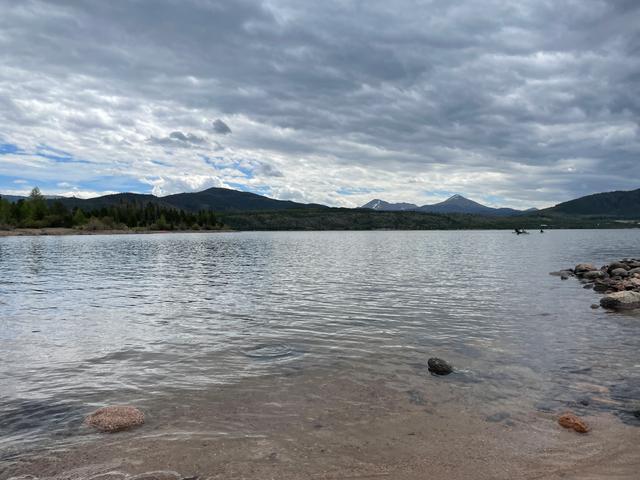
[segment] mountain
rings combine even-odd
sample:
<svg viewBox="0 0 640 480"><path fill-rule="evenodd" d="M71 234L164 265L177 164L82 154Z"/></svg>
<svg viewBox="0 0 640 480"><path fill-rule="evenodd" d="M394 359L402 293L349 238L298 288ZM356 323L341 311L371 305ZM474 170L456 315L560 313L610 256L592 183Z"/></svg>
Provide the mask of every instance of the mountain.
<svg viewBox="0 0 640 480"><path fill-rule="evenodd" d="M618 191L599 193L586 196L558 204L555 206L540 212L558 213L572 215L593 215L640 219L640 189L629 191Z"/></svg>
<svg viewBox="0 0 640 480"><path fill-rule="evenodd" d="M12 203L15 203L19 201L20 200L26 199L28 197L13 195L1 195L1 198L8 201Z"/></svg>
<svg viewBox="0 0 640 480"><path fill-rule="evenodd" d="M409 203L390 203L379 199L375 199L359 208L367 209L371 209L381 211L407 211L416 210L419 208L417 205Z"/></svg>
<svg viewBox="0 0 640 480"><path fill-rule="evenodd" d="M435 204L420 206L408 203L390 203L377 199L367 203L362 208L366 208L383 211L414 211L432 213L454 213L473 214L491 216L509 216L520 215L524 213L523 211L507 208L492 208L466 198L460 195L456 194L444 201Z"/></svg>
<svg viewBox="0 0 640 480"><path fill-rule="evenodd" d="M220 212L237 211L282 210L312 208L329 208L325 206L317 204L304 204L291 201L278 200L252 193L223 188L210 188L200 192L175 194L164 197L160 199L178 208L188 211L211 210Z"/></svg>
<svg viewBox="0 0 640 480"><path fill-rule="evenodd" d="M222 188L212 188L199 192L174 194L164 197L159 197L149 194L123 193L108 195L87 199L71 197L56 199L69 208L79 207L85 210L93 210L108 207L128 204L141 205L152 204L167 208L173 208L190 212L197 212L201 210L211 210L217 212L252 211L267 211L312 208L329 208L322 205L314 204L305 204L288 201L278 200L252 193Z"/></svg>
<svg viewBox="0 0 640 480"><path fill-rule="evenodd" d="M25 196L13 195L5 195L1 194L0 197L5 200L10 201L8 202L14 203L18 202L20 200L25 200L29 197ZM65 198L57 195L44 195L43 197L48 200L52 199L56 199Z"/></svg>

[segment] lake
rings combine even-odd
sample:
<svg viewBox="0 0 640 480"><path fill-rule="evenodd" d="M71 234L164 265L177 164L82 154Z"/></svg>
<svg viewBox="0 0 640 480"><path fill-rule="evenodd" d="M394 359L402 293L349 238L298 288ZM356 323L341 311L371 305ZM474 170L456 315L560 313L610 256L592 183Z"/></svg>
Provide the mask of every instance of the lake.
<svg viewBox="0 0 640 480"><path fill-rule="evenodd" d="M610 446L613 438L640 439L640 346L640 313L615 314L589 308L601 297L572 278L564 282L548 273L586 261L599 265L626 257L640 257L640 230L553 230L517 236L508 231L278 232L36 237L0 238L0 462L0 479L28 470L29 461L42 466L48 455L67 455L106 445L103 437L82 425L82 418L98 406L129 403L144 409L148 423L137 431L107 437L112 453L100 458L103 463L123 445L111 445L143 437L148 453L177 443L217 442L229 465L235 457L229 439L251 439L238 448L252 458L264 449L256 468L288 468L300 462L287 438L331 445L353 418L362 418L354 439L376 436L362 433L380 418L444 418L451 412L448 434L454 443L486 428L512 446L516 433L528 431L539 439L534 446L524 436L514 459L538 460L548 437L562 444L565 435L597 466L603 451L592 442L600 433ZM603 426L585 445L558 431L553 416L567 408ZM361 446L360 453L345 446L332 462L342 468L355 460L378 467L375 456L389 447ZM456 373L440 379L429 375L425 361L434 355L453 363ZM620 472L633 467L634 452L616 447ZM546 472L572 468L558 458L542 461ZM456 434L456 411L470 417ZM224 472L230 478L240 478L242 459L237 457L237 471ZM285 442L264 447L271 434ZM79 467L67 459L65 468ZM342 419L333 428L330 418ZM385 433L401 427L387 425Z"/></svg>

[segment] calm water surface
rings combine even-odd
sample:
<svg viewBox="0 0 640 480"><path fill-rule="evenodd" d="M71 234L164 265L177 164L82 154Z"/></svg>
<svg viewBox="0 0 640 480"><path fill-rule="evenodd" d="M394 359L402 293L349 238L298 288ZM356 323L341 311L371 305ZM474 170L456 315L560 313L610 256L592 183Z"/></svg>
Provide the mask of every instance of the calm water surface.
<svg viewBox="0 0 640 480"><path fill-rule="evenodd" d="M605 391L608 401L575 408L608 408L627 424L638 421L632 412L640 407L640 314L612 314L588 308L600 297L574 280L562 281L547 273L584 261L601 264L625 257L640 257L640 230L611 231L552 231L520 237L504 231L450 232L358 232L246 233L0 238L0 456L90 436L79 428L83 415L100 405L125 402L148 408L186 392L292 371L349 369L370 377L385 375L390 380L425 375L426 358L436 355L452 361L459 371L450 379L469 389L468 400L481 411L512 410L528 407L547 411L575 404L588 388Z"/></svg>

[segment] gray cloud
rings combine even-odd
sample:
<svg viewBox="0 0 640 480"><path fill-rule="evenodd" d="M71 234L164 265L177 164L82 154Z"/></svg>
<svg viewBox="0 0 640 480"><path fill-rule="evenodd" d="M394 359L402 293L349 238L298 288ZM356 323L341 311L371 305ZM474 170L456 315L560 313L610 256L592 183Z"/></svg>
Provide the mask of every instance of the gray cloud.
<svg viewBox="0 0 640 480"><path fill-rule="evenodd" d="M176 146L183 147L202 146L208 143L206 139L197 135L190 133L184 133L180 131L174 131L165 137L155 137L153 136L149 138L149 142L153 144L165 146Z"/></svg>
<svg viewBox="0 0 640 480"><path fill-rule="evenodd" d="M299 2L288 0L231 2L210 0L114 2L38 1L12 2L0 0L0 62L0 122L4 142L49 144L95 162L104 175L148 176L148 159L158 159L169 166L157 170L157 177L174 178L200 174L202 162L196 151L213 146L197 133L212 129L210 118L233 119L235 134L226 136L224 155L230 165L238 158L254 158L264 165L279 165L288 175L274 175L265 170L253 186L271 188L274 194L334 204L360 205L372 189L379 197L423 203L452 191L517 207L549 204L596 191L637 188L640 175L640 29L640 5L637 1L574 0L505 2L501 0L362 2L353 1ZM229 169L215 181L236 183L244 176ZM212 130L223 135L226 122L215 120ZM346 196L335 193L347 187L361 194ZM59 182L69 173L61 165ZM171 154L161 152L168 146L178 147ZM11 176L10 166L0 172Z"/></svg>
<svg viewBox="0 0 640 480"><path fill-rule="evenodd" d="M233 132L232 131L228 125L223 121L219 119L216 119L213 123L213 128L216 133L224 135L230 134Z"/></svg>
<svg viewBox="0 0 640 480"><path fill-rule="evenodd" d="M266 177L282 177L284 176L282 172L272 165L265 163L260 163L254 170L254 174Z"/></svg>

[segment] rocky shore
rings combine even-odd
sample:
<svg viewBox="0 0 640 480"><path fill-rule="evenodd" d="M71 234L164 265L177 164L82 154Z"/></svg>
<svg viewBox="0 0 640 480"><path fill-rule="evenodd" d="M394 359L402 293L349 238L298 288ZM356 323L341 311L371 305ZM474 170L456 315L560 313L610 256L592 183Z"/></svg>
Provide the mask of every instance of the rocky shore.
<svg viewBox="0 0 640 480"><path fill-rule="evenodd" d="M589 263L581 263L573 267L550 273L551 275L558 276L563 280L573 277L578 278L585 288L590 288L599 293L604 294L599 303L601 307L611 310L631 310L640 309L640 259L633 258L613 262L599 268ZM597 304L591 307L598 308Z"/></svg>

